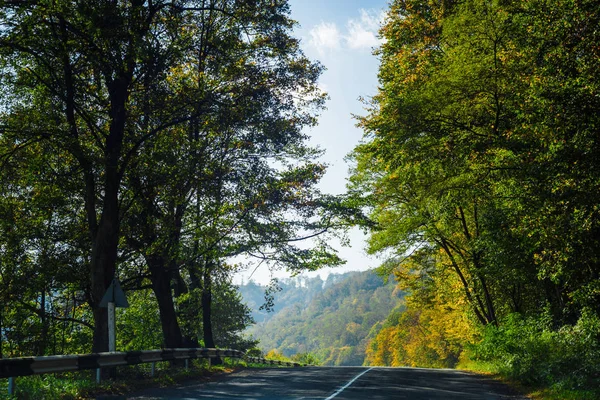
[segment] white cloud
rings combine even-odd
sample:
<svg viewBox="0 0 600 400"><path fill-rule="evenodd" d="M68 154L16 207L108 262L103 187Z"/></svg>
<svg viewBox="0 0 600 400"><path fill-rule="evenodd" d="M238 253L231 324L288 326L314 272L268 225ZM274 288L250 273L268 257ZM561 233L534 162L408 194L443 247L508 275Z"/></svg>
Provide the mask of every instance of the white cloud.
<svg viewBox="0 0 600 400"><path fill-rule="evenodd" d="M382 42L377 36L379 28L385 17L385 13L383 12L378 13L361 9L360 12L360 19L350 19L347 24L348 33L345 37L345 40L348 47L352 49L371 48L379 46Z"/></svg>
<svg viewBox="0 0 600 400"><path fill-rule="evenodd" d="M359 9L360 15L358 19L349 19L346 24L346 32L342 33L335 23L331 22L322 22L311 29L309 32L310 37L308 42L310 46L314 48L322 55L332 50L338 50L342 48L347 48L352 50L365 49L369 49L380 46L383 40L377 37L379 29L385 18L385 12L380 12L372 10Z"/></svg>
<svg viewBox="0 0 600 400"><path fill-rule="evenodd" d="M310 33L309 45L317 49L322 54L329 50L335 50L340 48L342 36L335 23L330 23L322 22L310 30L309 35Z"/></svg>

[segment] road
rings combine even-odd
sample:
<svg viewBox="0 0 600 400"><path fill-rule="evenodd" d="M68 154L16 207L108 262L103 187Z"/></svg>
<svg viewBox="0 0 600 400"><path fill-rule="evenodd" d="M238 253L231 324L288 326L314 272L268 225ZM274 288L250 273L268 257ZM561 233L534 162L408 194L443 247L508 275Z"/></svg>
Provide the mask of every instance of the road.
<svg viewBox="0 0 600 400"><path fill-rule="evenodd" d="M189 383L173 388L150 389L130 396L128 399L143 400L235 399L254 400L316 399L323 400L368 400L401 399L422 400L426 399L463 400L472 400L527 399L514 393L506 386L477 375L453 370L406 368L331 367L247 369L229 375L215 382L205 383Z"/></svg>

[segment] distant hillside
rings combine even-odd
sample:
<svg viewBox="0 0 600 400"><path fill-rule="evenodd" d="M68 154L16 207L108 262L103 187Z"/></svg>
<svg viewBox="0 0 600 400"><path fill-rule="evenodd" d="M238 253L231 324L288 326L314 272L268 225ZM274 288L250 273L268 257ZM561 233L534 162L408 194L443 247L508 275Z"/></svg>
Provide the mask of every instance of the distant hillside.
<svg viewBox="0 0 600 400"><path fill-rule="evenodd" d="M318 294L322 293L324 289L330 287L336 283L347 278L356 272L350 272L341 274L332 274L324 281L319 276L312 278L301 277L282 279L277 282L278 289L272 293L274 302L271 312L267 312L263 307L265 303L265 294L266 286L259 285L252 281L240 286L239 289L243 299L251 309L254 320L259 324L266 322L279 312L287 307L297 304L308 305L313 298Z"/></svg>
<svg viewBox="0 0 600 400"><path fill-rule="evenodd" d="M264 287L251 282L240 288L243 298L254 311L254 316L257 323L247 331L260 341L259 347L265 351L276 349L285 355L308 352L313 353L327 365L363 365L365 351L369 338L375 334L381 324L393 309L401 306L403 294L395 289L393 281L385 285L383 279L371 271L331 275L324 281L319 278L305 278L286 280L280 283L281 291L275 294L274 313L267 313L258 309L264 302Z"/></svg>

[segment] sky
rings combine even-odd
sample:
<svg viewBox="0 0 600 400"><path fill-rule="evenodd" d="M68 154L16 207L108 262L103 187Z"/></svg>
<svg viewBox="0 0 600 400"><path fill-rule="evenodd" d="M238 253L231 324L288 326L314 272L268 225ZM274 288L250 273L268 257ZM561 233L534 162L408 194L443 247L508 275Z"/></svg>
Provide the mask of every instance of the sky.
<svg viewBox="0 0 600 400"><path fill-rule="evenodd" d="M364 105L358 98L368 98L377 92L377 74L379 62L372 52L380 43L377 32L388 4L387 0L290 0L292 18L299 22L299 26L295 31L295 36L301 40L302 49L311 60L321 62L326 69L319 81L319 86L331 97L326 105L327 109L322 112L317 126L307 131L311 138L311 143L325 150L325 155L320 159L328 165L328 170L320 184L321 191L325 193L338 194L345 192L349 166L344 159L361 140L364 132L355 126L357 121L351 115L366 115ZM363 270L379 266L381 261L365 252L365 236L357 229L350 233L351 247L343 247L336 243L331 243L346 262L343 267L326 268L314 273L308 273L304 276L320 275L324 279L330 272L339 273L354 270ZM251 278L254 282L265 284L273 277L282 278L290 275L281 271L272 276L268 268L264 265L255 270L251 269L239 275L235 279L238 283L247 281Z"/></svg>

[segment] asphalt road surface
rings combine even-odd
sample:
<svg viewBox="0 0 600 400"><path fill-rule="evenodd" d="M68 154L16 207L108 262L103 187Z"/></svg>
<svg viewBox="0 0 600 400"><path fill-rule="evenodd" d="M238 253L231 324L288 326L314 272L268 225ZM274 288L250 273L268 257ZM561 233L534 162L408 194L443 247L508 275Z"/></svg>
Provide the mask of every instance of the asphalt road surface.
<svg viewBox="0 0 600 400"><path fill-rule="evenodd" d="M214 382L206 383L190 383L172 388L151 389L132 395L127 399L146 400L171 399L169 400L207 399L282 400L286 399L355 400L409 399L414 400L434 399L487 400L509 399L518 400L527 398L514 393L509 387L477 375L453 370L406 368L332 367L307 367L296 368L247 369L229 375Z"/></svg>

